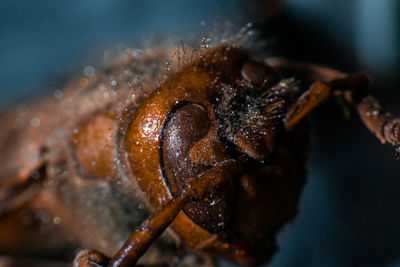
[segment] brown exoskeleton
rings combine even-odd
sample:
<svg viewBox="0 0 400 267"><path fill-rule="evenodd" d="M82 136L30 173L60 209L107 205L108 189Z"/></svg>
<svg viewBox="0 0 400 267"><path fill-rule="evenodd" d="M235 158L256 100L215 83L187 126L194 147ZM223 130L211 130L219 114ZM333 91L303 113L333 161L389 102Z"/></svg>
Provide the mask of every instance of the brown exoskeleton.
<svg viewBox="0 0 400 267"><path fill-rule="evenodd" d="M317 106L334 95L341 95L356 108L365 125L384 143L388 142L399 149L400 121L384 111L368 92L369 78L362 74L350 75L319 66L295 63L274 59L264 62L254 59L250 52L233 42L198 51L181 48L172 61L169 52L160 48L152 49L140 57L129 54L119 58L105 71L80 79L65 89L63 98L24 106L1 115L0 150L0 252L7 255L42 256L56 256L78 248L89 248L80 251L75 258L73 266L133 266L138 262L145 265L166 263L172 265L212 264L212 257L219 256L239 264L257 264L268 261L276 249L276 235L283 225L295 216L299 197L305 181L305 163L307 158L309 131L305 118ZM181 243L194 253L190 258ZM301 83L290 77L300 73ZM169 66L163 68L165 60Z"/></svg>

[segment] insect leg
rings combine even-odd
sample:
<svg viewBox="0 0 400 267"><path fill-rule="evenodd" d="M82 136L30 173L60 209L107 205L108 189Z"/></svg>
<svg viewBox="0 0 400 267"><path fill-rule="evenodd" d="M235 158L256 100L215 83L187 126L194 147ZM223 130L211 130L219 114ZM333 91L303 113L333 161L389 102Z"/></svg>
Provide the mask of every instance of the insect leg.
<svg viewBox="0 0 400 267"><path fill-rule="evenodd" d="M366 92L367 86L356 86L354 82L347 78L334 80L330 83L332 90L339 90L338 87L342 90L348 90L345 94L346 99L350 104L354 105L363 122L370 131L376 135L376 136L383 144L387 142L396 147L396 157L399 157L400 147L400 119L385 111L374 97ZM351 91L347 88L354 88Z"/></svg>
<svg viewBox="0 0 400 267"><path fill-rule="evenodd" d="M285 118L285 127L287 131L290 131L301 121L317 106L323 102L331 97L331 91L328 84L318 81L313 83L309 89L298 98L296 102L289 110Z"/></svg>
<svg viewBox="0 0 400 267"><path fill-rule="evenodd" d="M354 101L357 111L363 122L369 130L377 136L377 137L383 144L387 142L396 147L396 158L400 158L400 118L395 117L389 113L384 111L384 109L380 106L378 102L372 95L367 95L363 97Z"/></svg>
<svg viewBox="0 0 400 267"><path fill-rule="evenodd" d="M236 173L239 166L234 160L227 160L220 163L186 183L184 190L176 197L170 201L167 205L144 221L141 225L129 238L118 252L110 259L95 250L84 250L78 254L74 261L74 266L78 267L99 266L134 266L139 259L158 236L162 234L164 231L172 222L181 210L192 200L201 198L205 194L217 186L229 180Z"/></svg>
<svg viewBox="0 0 400 267"><path fill-rule="evenodd" d="M309 64L299 64L272 59L271 64L276 67L287 72L292 72L303 67L303 74L306 80L317 79L310 87L307 91L302 94L289 110L285 119L285 126L287 131L293 129L297 123L303 119L317 106L334 95L343 94L348 102L354 106L366 127L383 143L387 142L396 147L396 157L400 158L400 120L384 110L373 96L367 93L370 83L369 77L364 74L359 74L349 75L327 68Z"/></svg>
<svg viewBox="0 0 400 267"><path fill-rule="evenodd" d="M359 92L365 92L370 83L369 79L366 75L360 74L350 75L330 68L308 63L295 62L279 58L270 58L266 60L267 64L278 70L284 77L294 77L302 82L302 86L309 87L309 89L303 93L291 107L288 112L285 119L285 127L287 131L291 130L302 120L316 107L334 95L343 93L347 91Z"/></svg>
<svg viewBox="0 0 400 267"><path fill-rule="evenodd" d="M38 195L42 189L42 184L46 177L45 169L45 165L38 167L38 169L32 172L32 174L25 180L14 186L0 186L0 219L8 214L21 208L28 203Z"/></svg>
<svg viewBox="0 0 400 267"><path fill-rule="evenodd" d="M313 83L308 90L304 92L290 108L285 118L285 127L287 131L290 131L302 120L317 106L333 96L339 94L348 93L348 97L355 97L359 98L360 96L365 94L366 89L370 84L368 76L361 74L355 74L353 75L349 75L344 78L335 79L329 82L323 82L318 80Z"/></svg>

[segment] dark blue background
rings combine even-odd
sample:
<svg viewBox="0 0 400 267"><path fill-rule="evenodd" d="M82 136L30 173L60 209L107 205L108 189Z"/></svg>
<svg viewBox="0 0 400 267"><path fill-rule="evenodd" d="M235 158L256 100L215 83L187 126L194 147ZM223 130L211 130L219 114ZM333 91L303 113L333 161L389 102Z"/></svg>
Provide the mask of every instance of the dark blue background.
<svg viewBox="0 0 400 267"><path fill-rule="evenodd" d="M107 49L116 50L118 46L136 44L153 36L180 38L191 36L198 40L212 30L215 22L231 21L239 28L249 21L254 21L262 36L270 43L271 53L324 64L352 72L362 70L369 72L375 82L375 93L387 107L400 114L399 69L400 3L395 0L285 0L280 17L268 20L253 1L200 1L178 0L174 1L84 0L59 1L49 0L32 1L24 0L0 0L0 110L28 100L40 98L63 86L66 81L82 74L83 68L88 65L101 66L103 53ZM393 160L393 150L388 146L382 146L362 125L355 115L349 120L343 120L340 109L333 103L329 103L312 115L312 151L309 164L309 180L304 190L297 219L285 227L279 237L280 250L268 266L400 266L400 162Z"/></svg>

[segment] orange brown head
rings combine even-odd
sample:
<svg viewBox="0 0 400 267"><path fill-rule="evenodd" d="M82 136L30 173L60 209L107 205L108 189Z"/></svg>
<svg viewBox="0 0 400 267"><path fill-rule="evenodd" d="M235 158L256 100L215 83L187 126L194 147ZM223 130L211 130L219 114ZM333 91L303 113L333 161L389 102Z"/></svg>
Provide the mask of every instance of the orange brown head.
<svg viewBox="0 0 400 267"><path fill-rule="evenodd" d="M161 207L184 190L186 182L227 160L235 160L240 166L234 178L223 184L213 188L201 199L190 202L172 223L172 229L188 246L211 251L237 263L250 264L262 262L269 258L275 249L275 236L280 227L295 215L299 193L304 182L304 164L308 138L307 128L302 124L290 133L283 132L283 118L288 108L300 93L292 80L282 80L277 71L265 64L252 59L247 51L230 45L221 45L208 50L172 76L141 105L133 114L127 129L123 145L132 174L144 195L150 208L154 210ZM291 136L297 136L303 139L295 142Z"/></svg>

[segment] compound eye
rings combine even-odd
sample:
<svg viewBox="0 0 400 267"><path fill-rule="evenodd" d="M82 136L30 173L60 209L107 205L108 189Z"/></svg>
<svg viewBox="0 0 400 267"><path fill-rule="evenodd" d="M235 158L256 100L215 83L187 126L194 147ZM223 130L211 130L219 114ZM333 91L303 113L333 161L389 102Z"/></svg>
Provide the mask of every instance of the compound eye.
<svg viewBox="0 0 400 267"><path fill-rule="evenodd" d="M179 102L170 113L163 127L161 138L160 155L160 163L164 178L173 196L178 195L184 188L185 182L213 167L206 165L197 163L192 161L190 153L192 147L207 135L210 129L210 123L206 109L197 103ZM188 204L184 210L185 214L196 223L212 233L222 230L229 225L233 215L233 190L230 184L226 184L217 187L206 194L203 200L195 201Z"/></svg>
<svg viewBox="0 0 400 267"><path fill-rule="evenodd" d="M170 113L166 122L163 128L161 148L161 161L163 165L164 176L167 176L171 191L176 192L180 190L185 178L194 177L207 168L207 166L203 166L199 164L193 164L190 160L190 150L193 146L197 142L209 132L210 125L206 111L201 105L193 103L187 103L181 102L180 104L176 105Z"/></svg>
<svg viewBox="0 0 400 267"><path fill-rule="evenodd" d="M261 89L266 89L271 87L277 83L281 80L280 74L273 68L261 62L250 60L243 64L241 71L242 77L252 85Z"/></svg>

